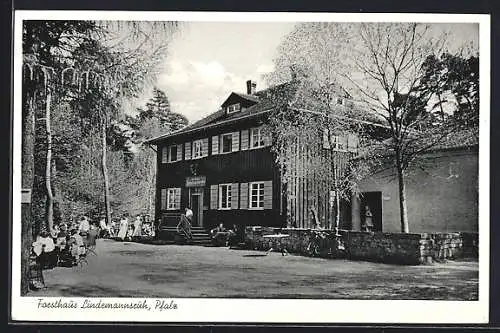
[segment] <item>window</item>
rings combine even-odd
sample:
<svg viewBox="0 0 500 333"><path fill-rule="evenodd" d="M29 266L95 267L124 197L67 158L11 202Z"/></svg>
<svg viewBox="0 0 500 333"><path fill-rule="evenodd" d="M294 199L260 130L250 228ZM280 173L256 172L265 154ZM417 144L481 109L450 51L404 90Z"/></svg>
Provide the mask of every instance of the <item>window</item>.
<svg viewBox="0 0 500 333"><path fill-rule="evenodd" d="M219 186L219 208L222 209L231 209L231 201L232 197L231 193L231 184L222 184L220 185Z"/></svg>
<svg viewBox="0 0 500 333"><path fill-rule="evenodd" d="M249 208L256 209L263 209L264 207L264 182L255 182L250 184L250 203Z"/></svg>
<svg viewBox="0 0 500 333"><path fill-rule="evenodd" d="M329 132L328 130L324 130L323 135L323 148L327 149L331 149L335 151L347 151L347 137L339 135L331 135L329 139Z"/></svg>
<svg viewBox="0 0 500 333"><path fill-rule="evenodd" d="M232 150L232 143L233 145L232 137L232 133L228 133L230 134L224 134L220 137L222 137L222 143L221 152L224 153L231 152Z"/></svg>
<svg viewBox="0 0 500 333"><path fill-rule="evenodd" d="M233 113L239 111L240 111L241 108L239 103L235 103L237 104L230 105L226 107L227 113L230 114L228 113Z"/></svg>
<svg viewBox="0 0 500 333"><path fill-rule="evenodd" d="M172 145L174 146L169 146L168 151L168 162L173 162L177 161L177 152L178 148L177 145Z"/></svg>
<svg viewBox="0 0 500 333"><path fill-rule="evenodd" d="M333 150L337 150L342 151L346 150L345 144L345 140L343 137L339 136L332 136L331 138L332 148Z"/></svg>
<svg viewBox="0 0 500 333"><path fill-rule="evenodd" d="M193 153L192 157L193 159L197 158L201 158L203 155L202 156L203 150L203 140L195 140L197 141L193 141Z"/></svg>
<svg viewBox="0 0 500 333"><path fill-rule="evenodd" d="M176 210L180 209L180 193L181 189L179 188L168 188L167 191L167 210Z"/></svg>
<svg viewBox="0 0 500 333"><path fill-rule="evenodd" d="M253 128L251 129L250 138L250 148L255 148L264 147L265 145L264 136L263 131L261 127L257 127L259 128Z"/></svg>

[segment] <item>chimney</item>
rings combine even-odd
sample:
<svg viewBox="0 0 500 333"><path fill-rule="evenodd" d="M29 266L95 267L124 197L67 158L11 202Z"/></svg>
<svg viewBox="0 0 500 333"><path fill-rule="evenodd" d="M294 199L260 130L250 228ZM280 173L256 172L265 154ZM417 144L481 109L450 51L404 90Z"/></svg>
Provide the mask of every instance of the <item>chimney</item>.
<svg viewBox="0 0 500 333"><path fill-rule="evenodd" d="M249 80L246 82L247 90L247 94L250 95L254 95L256 92L256 83L251 80Z"/></svg>

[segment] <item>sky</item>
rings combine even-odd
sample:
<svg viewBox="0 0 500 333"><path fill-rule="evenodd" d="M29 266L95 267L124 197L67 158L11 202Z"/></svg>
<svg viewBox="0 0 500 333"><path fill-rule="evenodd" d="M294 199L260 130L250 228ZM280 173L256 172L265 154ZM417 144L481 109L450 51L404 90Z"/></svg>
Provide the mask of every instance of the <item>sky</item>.
<svg viewBox="0 0 500 333"><path fill-rule="evenodd" d="M265 87L265 82L261 79L261 75L273 70L272 60L281 38L293 28L293 23L237 23L225 22L221 23L202 22L185 24L170 46L163 73L159 76L157 84L158 88L166 93L171 103L171 109L186 116L190 122L196 121L209 114L216 111L232 91L246 93L246 80L254 80L257 84L257 91Z"/></svg>
<svg viewBox="0 0 500 333"><path fill-rule="evenodd" d="M220 106L232 91L246 93L246 81L250 79L257 83L257 91L267 87L261 75L273 71L273 59L282 38L293 29L294 22L243 22L190 22L182 25L169 47L169 52L157 82L157 87L165 92L171 102L171 110L187 117L191 123L218 110ZM441 30L449 31L452 48L466 40L474 40L477 45L478 33L478 26L474 24L440 24L434 27L437 34Z"/></svg>

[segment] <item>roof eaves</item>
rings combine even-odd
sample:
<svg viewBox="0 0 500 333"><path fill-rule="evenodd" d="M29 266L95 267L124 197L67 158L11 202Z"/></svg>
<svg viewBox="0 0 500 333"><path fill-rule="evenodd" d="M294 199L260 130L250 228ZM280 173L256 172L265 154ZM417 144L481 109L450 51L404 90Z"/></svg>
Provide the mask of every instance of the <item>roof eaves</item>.
<svg viewBox="0 0 500 333"><path fill-rule="evenodd" d="M364 120L346 117L333 114L330 114L332 117L340 119L352 120L361 123L374 126L385 128L390 128L389 126L377 123ZM296 111L305 112L313 114L321 115L325 115L325 113L324 112L314 111L308 109L298 108L291 107L290 109Z"/></svg>
<svg viewBox="0 0 500 333"><path fill-rule="evenodd" d="M164 139L171 138L177 136L181 134L186 134L195 132L210 128L215 128L219 126L239 121L239 120L246 119L266 113L271 111L275 108L273 107L254 113L249 114L241 117L233 118L227 120L198 127L191 129L178 131L164 135L145 141L145 143L153 144Z"/></svg>

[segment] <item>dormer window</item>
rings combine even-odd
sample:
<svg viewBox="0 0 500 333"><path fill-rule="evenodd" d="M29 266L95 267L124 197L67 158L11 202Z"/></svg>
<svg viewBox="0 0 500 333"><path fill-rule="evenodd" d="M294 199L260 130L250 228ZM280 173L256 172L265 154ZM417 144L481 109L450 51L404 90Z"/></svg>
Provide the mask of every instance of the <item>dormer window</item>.
<svg viewBox="0 0 500 333"><path fill-rule="evenodd" d="M235 103L237 104L233 104L226 107L226 110L227 114L228 114L240 111L241 109L240 103Z"/></svg>

